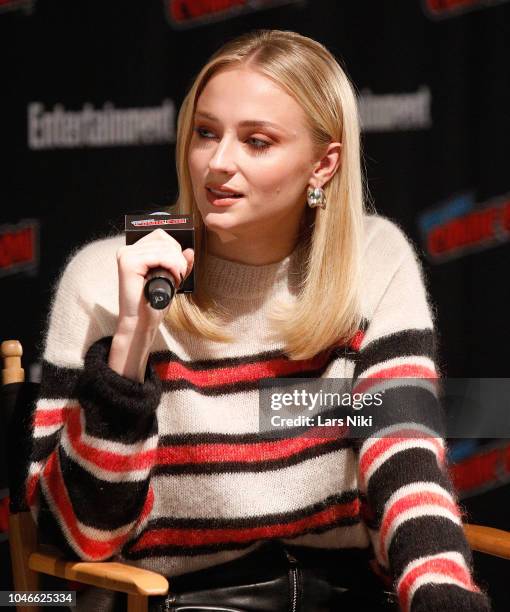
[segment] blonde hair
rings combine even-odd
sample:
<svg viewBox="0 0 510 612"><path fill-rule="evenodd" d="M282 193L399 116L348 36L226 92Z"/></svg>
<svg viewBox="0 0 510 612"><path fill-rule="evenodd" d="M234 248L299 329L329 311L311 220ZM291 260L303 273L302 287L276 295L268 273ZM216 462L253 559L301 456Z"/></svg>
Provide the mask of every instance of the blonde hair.
<svg viewBox="0 0 510 612"><path fill-rule="evenodd" d="M228 42L216 52L198 74L184 100L179 113L177 127L176 158L179 194L175 205L179 213L192 215L195 227L195 269L197 290L191 294L177 294L165 318L173 330L182 330L220 342L230 342L234 339L221 327L222 310L201 288L204 284L201 278L202 264L206 255L206 229L195 201L188 166L188 154L197 99L211 77L223 69L248 66L274 81L297 100L305 112L312 140L318 151L331 142L342 142L339 168L324 187L328 203L325 210L306 208L303 218L300 245L304 250L302 280L294 303L280 302L275 304L269 316L272 324L283 342L283 349L290 359L307 359L335 344L346 342L355 334L361 322L360 301L360 265L364 207L358 113L355 95L348 78L332 54L318 42L292 31L255 30Z"/></svg>

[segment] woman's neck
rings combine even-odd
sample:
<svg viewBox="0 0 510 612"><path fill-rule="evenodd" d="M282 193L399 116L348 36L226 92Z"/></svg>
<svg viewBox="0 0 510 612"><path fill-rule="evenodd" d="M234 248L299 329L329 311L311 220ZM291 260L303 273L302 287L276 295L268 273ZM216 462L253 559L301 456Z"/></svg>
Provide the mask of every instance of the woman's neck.
<svg viewBox="0 0 510 612"><path fill-rule="evenodd" d="M237 237L227 232L216 233L208 232L207 237L207 253L221 259L251 266L261 266L268 265L280 262L290 255L295 249L297 244L297 237L290 237L285 239L275 240L250 240Z"/></svg>
<svg viewBox="0 0 510 612"><path fill-rule="evenodd" d="M208 253L205 257L203 278L209 295L216 299L221 298L248 300L265 297L282 292L287 293L296 293L300 279L300 248L297 244L295 249L288 255L278 261L260 265L248 264L224 258Z"/></svg>

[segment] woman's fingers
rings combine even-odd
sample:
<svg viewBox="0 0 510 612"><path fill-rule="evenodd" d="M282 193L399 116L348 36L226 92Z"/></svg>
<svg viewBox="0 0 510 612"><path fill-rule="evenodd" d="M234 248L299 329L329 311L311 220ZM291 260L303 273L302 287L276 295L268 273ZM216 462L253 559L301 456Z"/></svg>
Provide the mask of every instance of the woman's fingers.
<svg viewBox="0 0 510 612"><path fill-rule="evenodd" d="M151 268L162 267L171 273L176 278L176 283L180 282L181 275L185 277L191 270L193 263L193 249L186 249L186 256L182 253L181 245L172 237L162 230L158 229L145 236L132 245L121 247L118 251L117 256L120 268L144 277Z"/></svg>
<svg viewBox="0 0 510 612"><path fill-rule="evenodd" d="M182 253L182 254L186 260L187 264L185 273L184 274L183 281L188 277L192 270L194 263L194 250L190 248L186 248Z"/></svg>

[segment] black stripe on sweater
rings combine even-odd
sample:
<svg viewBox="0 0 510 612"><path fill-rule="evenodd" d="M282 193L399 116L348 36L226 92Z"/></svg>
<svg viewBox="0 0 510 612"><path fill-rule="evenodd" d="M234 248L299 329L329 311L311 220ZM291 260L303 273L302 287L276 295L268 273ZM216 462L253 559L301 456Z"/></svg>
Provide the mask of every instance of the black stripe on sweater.
<svg viewBox="0 0 510 612"><path fill-rule="evenodd" d="M385 389L381 392L381 406L365 406L360 414L373 417L372 426L362 426L350 428L350 436L362 439L377 438L384 434L378 433L388 427L397 428L401 425L405 429L422 426L431 430L436 437L443 437L445 433L445 425L444 412L442 406L432 391L418 385L425 380L416 379L416 386L413 379L394 379L390 383L402 385ZM370 389L368 393L374 393ZM384 384L383 378L380 382Z"/></svg>
<svg viewBox="0 0 510 612"><path fill-rule="evenodd" d="M411 612L430 612L434 611L451 612L491 612L491 606L488 597L482 593L471 592L456 585L448 584L425 584L418 589L415 594L411 606Z"/></svg>
<svg viewBox="0 0 510 612"><path fill-rule="evenodd" d="M351 447L352 441L346 438L330 441L313 447L307 448L288 456L277 459L270 460L248 461L247 460L239 461L206 462L168 465L160 464L153 468L153 473L157 475L228 473L226 472L234 473L253 472L258 473L277 470L301 463L306 460L328 454L341 449Z"/></svg>
<svg viewBox="0 0 510 612"><path fill-rule="evenodd" d="M135 444L143 441L156 434L158 429L156 415L151 415L146 418L138 415L126 413L121 419L120 415L106 414L107 410L105 406L82 398L85 415L85 433L93 437L103 440L108 440L118 442L125 444Z"/></svg>
<svg viewBox="0 0 510 612"><path fill-rule="evenodd" d="M76 386L79 378L83 370L75 368L68 368L55 365L45 360L42 361L41 380L39 390L39 397L47 399L55 399L74 398L76 395Z"/></svg>
<svg viewBox="0 0 510 612"><path fill-rule="evenodd" d="M155 556L192 556L217 553L223 551L234 550L245 547L245 541L239 542L232 540L208 545L193 545L187 546L165 545L164 544L145 548L137 551L131 550L127 547L124 549L126 558L135 559L140 559ZM320 527L310 528L304 528L293 537L298 537L309 534L314 534L318 535L339 527L347 527L359 523L359 518L343 518ZM267 540L280 540L282 536L275 536L275 538L265 538L255 537L247 542L246 546L250 546L256 542ZM130 544L133 546L136 541Z"/></svg>
<svg viewBox="0 0 510 612"><path fill-rule="evenodd" d="M77 397L86 414L86 432L92 436L130 444L145 439L157 431L156 411L161 395L161 383L152 366L150 357L148 362L145 381L142 383L134 381L120 375L108 366L108 359L112 338L106 337L97 341L89 348L85 357L85 366L77 386Z"/></svg>
<svg viewBox="0 0 510 612"><path fill-rule="evenodd" d="M302 427L291 427L284 428L280 431L266 431L243 433L205 432L195 433L187 432L179 434L169 434L160 436L160 445L164 447L181 446L185 445L194 446L202 444L230 444L234 445L243 444L254 444L267 442L292 440L298 437L307 435L321 437L320 432L320 428ZM324 411L324 416L329 416L329 411ZM335 412L330 415L335 417Z"/></svg>
<svg viewBox="0 0 510 612"><path fill-rule="evenodd" d="M138 519L146 499L149 483L149 476L145 480L132 482L128 481L112 482L97 478L69 457L63 448L59 448L59 454L63 477L77 519L83 523L98 529L114 530Z"/></svg>
<svg viewBox="0 0 510 612"><path fill-rule="evenodd" d="M82 560L79 556L69 544L67 539L54 515L50 509L44 494L42 491L38 498L39 504L39 511L37 521L39 545L48 545L59 548L66 560Z"/></svg>
<svg viewBox="0 0 510 612"><path fill-rule="evenodd" d="M471 553L463 532L462 528L446 518L439 516L421 516L407 521L399 526L394 534L388 551L392 569L395 576L400 576L407 565L419 557L437 554L450 551L458 552L463 555L469 568L471 561Z"/></svg>
<svg viewBox="0 0 510 612"><path fill-rule="evenodd" d="M416 356L424 356L435 360L436 350L435 336L432 329L425 329L421 330L413 329L408 329L402 331L387 335L371 342L361 350L357 357L354 375L354 381L366 370L377 364L394 358Z"/></svg>
<svg viewBox="0 0 510 612"><path fill-rule="evenodd" d="M32 445L32 450L30 458L31 461L36 462L45 461L58 444L61 433L61 428L50 435L38 438L33 438Z"/></svg>
<svg viewBox="0 0 510 612"><path fill-rule="evenodd" d="M163 545L148 547L138 551L129 550L127 546L123 551L126 557L130 559L140 559L155 556L184 556L184 557L218 553L217 552L235 550L249 546L259 541L270 540L281 540L281 535L274 538L265 538L255 537L249 540L245 547L245 542L228 541L209 545L182 546L168 545ZM359 519L355 518L345 518L330 523L324 526L313 528L305 528L293 537L298 537L309 534L319 534L324 533L336 528L351 526L359 523Z"/></svg>
<svg viewBox="0 0 510 612"><path fill-rule="evenodd" d="M430 450L421 448L412 448L397 453L384 462L373 474L369 482L368 493L371 508L374 513L374 524L378 526L385 505L390 497L395 491L403 486L419 482L430 482L435 483L453 495L451 482L443 470L439 468L435 455Z"/></svg>
<svg viewBox="0 0 510 612"><path fill-rule="evenodd" d="M229 368L260 363L282 359L287 361L291 361L286 353L280 349L271 351L264 351L252 354L221 358L196 360L190 361L182 358L172 351L156 351L150 354L154 364L166 364L175 363L183 366L187 369L195 371L205 371L215 369ZM324 349L323 354L325 358L329 352L339 353L339 355L352 354L352 350L346 343L328 349Z"/></svg>

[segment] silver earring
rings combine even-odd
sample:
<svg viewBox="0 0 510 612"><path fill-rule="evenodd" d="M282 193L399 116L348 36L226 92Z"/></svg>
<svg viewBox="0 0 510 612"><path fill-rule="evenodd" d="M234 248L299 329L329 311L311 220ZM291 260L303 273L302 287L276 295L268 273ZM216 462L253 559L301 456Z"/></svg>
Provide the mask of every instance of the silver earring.
<svg viewBox="0 0 510 612"><path fill-rule="evenodd" d="M322 209L326 209L326 195L324 190L320 187L308 187L307 194L307 201L308 205L312 208L319 207Z"/></svg>

